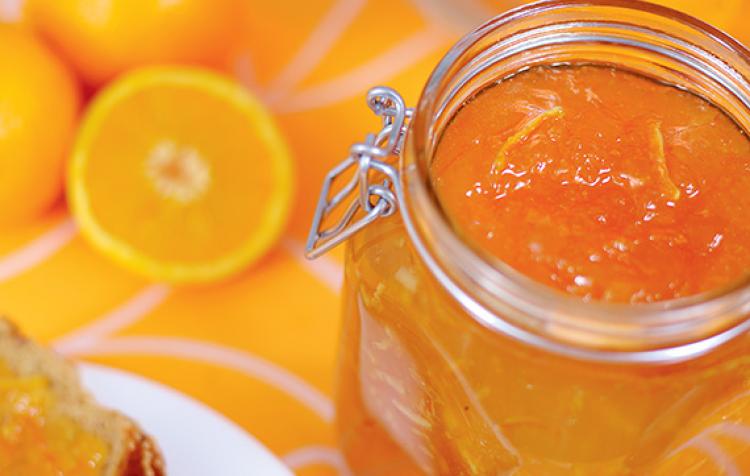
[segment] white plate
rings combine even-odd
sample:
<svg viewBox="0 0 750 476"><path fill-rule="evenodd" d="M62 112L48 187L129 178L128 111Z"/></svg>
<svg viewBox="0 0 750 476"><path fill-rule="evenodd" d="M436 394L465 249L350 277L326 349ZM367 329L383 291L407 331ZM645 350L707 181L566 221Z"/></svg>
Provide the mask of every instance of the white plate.
<svg viewBox="0 0 750 476"><path fill-rule="evenodd" d="M80 372L84 384L101 404L118 410L134 419L157 441L165 458L169 476L204 476L211 475L234 476L291 476L291 472L274 456L254 438L228 419L201 403L163 385L126 372L92 364L79 364Z"/></svg>

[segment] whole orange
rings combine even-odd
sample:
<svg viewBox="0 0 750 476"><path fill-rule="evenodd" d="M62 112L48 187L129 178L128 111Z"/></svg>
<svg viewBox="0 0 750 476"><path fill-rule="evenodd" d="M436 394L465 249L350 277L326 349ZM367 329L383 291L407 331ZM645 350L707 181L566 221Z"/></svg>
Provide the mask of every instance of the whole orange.
<svg viewBox="0 0 750 476"><path fill-rule="evenodd" d="M4 225L29 220L48 208L61 194L65 161L73 138L80 101L79 88L72 74L61 61L29 33L18 28L0 24L0 224Z"/></svg>
<svg viewBox="0 0 750 476"><path fill-rule="evenodd" d="M231 46L241 18L240 11L242 0L27 0L26 15L33 27L66 57L88 84L96 86L133 67L151 63L191 63L211 66L221 64Z"/></svg>

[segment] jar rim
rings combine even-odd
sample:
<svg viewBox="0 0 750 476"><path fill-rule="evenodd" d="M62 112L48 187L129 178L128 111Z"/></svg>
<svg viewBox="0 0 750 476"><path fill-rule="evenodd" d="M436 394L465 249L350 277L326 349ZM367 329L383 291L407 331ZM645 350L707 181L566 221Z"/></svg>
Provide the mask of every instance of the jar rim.
<svg viewBox="0 0 750 476"><path fill-rule="evenodd" d="M434 133L433 125L444 109L436 107L441 90L457 62L482 39L503 28L533 17L542 18L565 12L602 9L609 11L633 12L673 23L702 38L718 51L732 52L732 61L719 57L732 81L740 85L742 107L750 112L750 51L729 35L702 21L672 9L638 0L545 0L514 9L487 22L459 40L438 63L424 88L410 125L402 158L402 179L405 192L401 209L405 224L414 245L431 272L468 313L485 327L544 349L578 358L622 362L660 362L682 360L703 354L750 329L750 279L727 288L678 299L642 304L618 304L586 301L561 293L534 281L499 260L482 255L463 241L448 222L436 198L429 175L428 137Z"/></svg>

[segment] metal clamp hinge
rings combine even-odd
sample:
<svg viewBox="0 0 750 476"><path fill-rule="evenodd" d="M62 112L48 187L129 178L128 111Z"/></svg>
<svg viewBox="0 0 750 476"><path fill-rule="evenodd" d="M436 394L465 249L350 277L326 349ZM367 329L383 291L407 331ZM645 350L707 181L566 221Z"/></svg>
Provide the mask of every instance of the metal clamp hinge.
<svg viewBox="0 0 750 476"><path fill-rule="evenodd" d="M393 89L386 87L376 87L369 91L367 97L368 104L374 113L382 118L383 128L376 134L368 134L365 141L353 145L350 149L348 157L329 171L325 178L315 212L311 229L306 246L306 256L311 259L322 255L381 217L392 215L398 209L398 201L391 186L399 179L397 168L386 162L386 159L399 155L413 110L406 107L403 98ZM323 229L324 221L341 205L355 193L339 220L328 229ZM336 179L350 171L354 169L353 175L340 190L332 195L332 190ZM361 209L365 214L358 214Z"/></svg>

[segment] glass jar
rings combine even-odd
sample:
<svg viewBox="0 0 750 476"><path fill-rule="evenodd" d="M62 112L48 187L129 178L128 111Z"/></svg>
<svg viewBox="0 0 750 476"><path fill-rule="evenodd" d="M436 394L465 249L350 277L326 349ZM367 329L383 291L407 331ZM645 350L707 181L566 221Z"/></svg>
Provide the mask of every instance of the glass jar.
<svg viewBox="0 0 750 476"><path fill-rule="evenodd" d="M719 474L750 474L750 287L748 282L691 298L641 305L586 303L543 287L462 242L448 223L432 191L429 167L441 134L457 111L474 93L493 82L538 64L588 63L614 65L694 92L721 108L745 130L750 130L750 52L727 35L686 15L654 5L622 0L541 2L514 10L487 23L458 42L437 66L412 112L394 91L377 87L370 93L370 106L385 119L383 131L352 147L351 155L328 175L307 248L312 257L347 239L343 324L337 402L340 443L349 466L356 475L526 475ZM354 199L344 213L338 211L350 195ZM331 193L348 175L352 175L336 195Z"/></svg>

